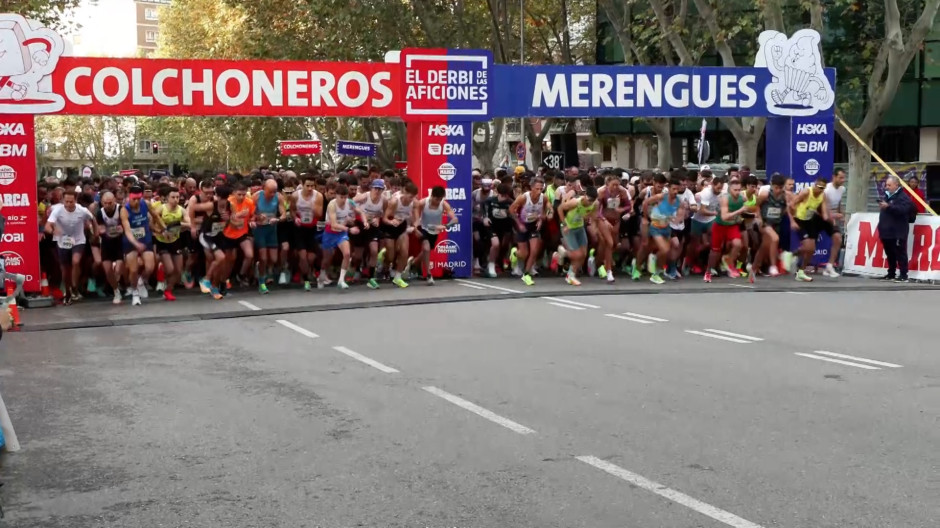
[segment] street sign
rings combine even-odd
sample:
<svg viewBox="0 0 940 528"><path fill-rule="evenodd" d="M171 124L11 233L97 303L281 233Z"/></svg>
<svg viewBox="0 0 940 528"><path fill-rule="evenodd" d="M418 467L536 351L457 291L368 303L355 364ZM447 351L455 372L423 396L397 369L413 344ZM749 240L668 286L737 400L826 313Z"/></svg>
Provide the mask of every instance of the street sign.
<svg viewBox="0 0 940 528"><path fill-rule="evenodd" d="M376 157L377 144L373 143L345 140L338 140L336 143L336 153L342 155L364 157Z"/></svg>
<svg viewBox="0 0 940 528"><path fill-rule="evenodd" d="M517 160L521 162L525 160L526 153L525 142L519 142L516 147L516 154Z"/></svg>
<svg viewBox="0 0 940 528"><path fill-rule="evenodd" d="M546 165L548 168L556 170L562 170L565 166L565 154L561 152L543 151L542 156L542 163Z"/></svg>
<svg viewBox="0 0 940 528"><path fill-rule="evenodd" d="M319 155L322 151L322 143L318 140L278 140L278 150L281 155L286 156L309 155Z"/></svg>

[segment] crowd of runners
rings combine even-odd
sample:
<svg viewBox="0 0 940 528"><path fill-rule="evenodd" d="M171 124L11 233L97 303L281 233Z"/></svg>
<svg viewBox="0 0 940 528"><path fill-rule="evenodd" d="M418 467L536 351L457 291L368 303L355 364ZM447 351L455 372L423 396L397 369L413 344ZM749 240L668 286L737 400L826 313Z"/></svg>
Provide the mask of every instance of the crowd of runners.
<svg viewBox="0 0 940 528"><path fill-rule="evenodd" d="M359 281L376 290L384 280L402 289L419 277L433 285L428 261L440 235L459 219L447 201L444 187L431 188L419 199L419 188L406 174L363 167L340 173L257 170L248 175L230 174L148 178L141 174L39 183L42 270L62 291L64 305L91 294L137 305L154 289L171 302L178 288L195 289L221 300L234 285L252 286L265 295L273 285L299 284L307 291L332 285L344 289ZM790 274L798 281L813 281L805 269L811 263L819 233L830 234L829 262L821 267L825 276L839 277L834 266L840 250L845 174L840 170L797 193L792 179L775 173L762 182L745 167L717 175L706 167L694 172L681 168L664 173L570 168L563 172L540 167L535 173L520 166L511 172L502 169L490 174L472 171L474 274L488 278L511 274L531 286L536 276L557 275L576 287L586 276L613 283L617 274L658 283L701 274L706 283L723 274L733 279Z"/></svg>

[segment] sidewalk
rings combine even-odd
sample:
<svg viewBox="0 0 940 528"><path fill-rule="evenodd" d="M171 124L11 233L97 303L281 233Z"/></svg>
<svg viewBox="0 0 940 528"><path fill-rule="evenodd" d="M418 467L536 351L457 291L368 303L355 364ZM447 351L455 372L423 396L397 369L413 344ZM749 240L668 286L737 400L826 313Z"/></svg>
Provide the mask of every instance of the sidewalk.
<svg viewBox="0 0 940 528"><path fill-rule="evenodd" d="M23 331L37 331L149 324L347 309L401 306L421 304L551 296L722 293L787 292L940 290L940 286L919 283L901 284L854 277L828 279L817 276L812 283L795 282L790 276L759 280L754 286L745 280L721 278L710 284L704 283L699 276L655 286L645 279L637 282L621 279L611 286L598 279L585 280L581 287L571 287L558 277L537 278L535 286L527 287L517 279L500 279L440 280L431 288L418 279L404 290L384 282L379 290L370 290L360 283L343 292L334 287L306 292L296 287L283 288L273 287L270 294L262 296L253 289L235 289L223 300L217 301L194 290L179 290L177 302L166 302L159 293L152 291L142 306L132 307L129 298L115 307L110 299L84 299L68 307L61 306L29 310L21 309Z"/></svg>

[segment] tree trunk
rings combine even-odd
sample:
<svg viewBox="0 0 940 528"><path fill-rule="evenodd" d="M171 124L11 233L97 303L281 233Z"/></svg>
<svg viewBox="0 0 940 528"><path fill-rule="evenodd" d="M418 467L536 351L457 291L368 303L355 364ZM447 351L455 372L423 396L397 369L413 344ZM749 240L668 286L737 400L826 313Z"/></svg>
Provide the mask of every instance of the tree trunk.
<svg viewBox="0 0 940 528"><path fill-rule="evenodd" d="M746 137L740 138L736 140L738 151L738 166L748 166L752 171L757 169L757 153L759 137L756 137L752 134L747 134Z"/></svg>
<svg viewBox="0 0 940 528"><path fill-rule="evenodd" d="M657 138L657 167L661 170L666 171L672 166L671 137L671 131L670 120L667 118L650 118L645 120L654 132Z"/></svg>
<svg viewBox="0 0 940 528"><path fill-rule="evenodd" d="M853 140L848 144L849 158L849 166L847 188L847 199L846 210L849 214L867 211L868 207L869 191L871 183L871 174L870 169L871 157L868 151ZM860 137L867 144L871 144L872 137Z"/></svg>

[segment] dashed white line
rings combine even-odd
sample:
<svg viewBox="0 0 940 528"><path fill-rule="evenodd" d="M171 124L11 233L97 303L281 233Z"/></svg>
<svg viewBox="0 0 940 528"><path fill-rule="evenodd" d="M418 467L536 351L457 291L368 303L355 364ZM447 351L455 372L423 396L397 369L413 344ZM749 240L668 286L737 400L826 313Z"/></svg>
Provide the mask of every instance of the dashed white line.
<svg viewBox="0 0 940 528"><path fill-rule="evenodd" d="M730 283L727 285L734 287L750 289L754 289L755 288L754 286L739 284Z"/></svg>
<svg viewBox="0 0 940 528"><path fill-rule="evenodd" d="M422 387L426 391L493 422L519 434L534 434L535 431L518 423L498 415L490 411L464 399L432 386Z"/></svg>
<svg viewBox="0 0 940 528"><path fill-rule="evenodd" d="M710 333L700 331L692 330L685 330L686 333L717 339L738 343L745 344L751 342L742 339L738 339Z"/></svg>
<svg viewBox="0 0 940 528"><path fill-rule="evenodd" d="M276 320L276 322L305 336L312 338L318 338L318 335L308 330L288 321L284 320Z"/></svg>
<svg viewBox="0 0 940 528"><path fill-rule="evenodd" d="M546 300L553 301L561 303L565 303L586 308L599 309L600 307L595 305L573 301L565 299L550 297L540 297Z"/></svg>
<svg viewBox="0 0 940 528"><path fill-rule="evenodd" d="M463 279L455 279L455 282L461 284L466 284L478 286L484 288L492 289L504 292L509 293L521 294L521 291L487 284L483 283L476 282Z"/></svg>
<svg viewBox="0 0 940 528"><path fill-rule="evenodd" d="M238 303L250 310L255 311L259 311L262 309L261 308L247 301L241 300Z"/></svg>
<svg viewBox="0 0 940 528"><path fill-rule="evenodd" d="M350 357L375 368L383 372L391 374L400 372L396 369L388 366L342 346L334 346L333 349Z"/></svg>
<svg viewBox="0 0 940 528"><path fill-rule="evenodd" d="M880 368L878 367L836 359L807 353L795 353L795 355L809 358L823 361L845 365L868 370L880 370Z"/></svg>
<svg viewBox="0 0 940 528"><path fill-rule="evenodd" d="M582 310L586 310L586 308L569 304L565 303L553 302L549 302L548 304L564 308L581 311Z"/></svg>
<svg viewBox="0 0 940 528"><path fill-rule="evenodd" d="M892 368L902 368L902 365L879 361L865 358L842 354L825 351L818 351L818 350L813 353L845 359L858 361L872 364Z"/></svg>
<svg viewBox="0 0 940 528"><path fill-rule="evenodd" d="M667 322L669 320L656 317L640 314L629 312L624 312L623 315L644 319L650 320L656 322Z"/></svg>
<svg viewBox="0 0 940 528"><path fill-rule="evenodd" d="M614 314L605 314L605 316L633 322L643 324L654 324L654 322L652 321L641 319L630 317L624 315Z"/></svg>
<svg viewBox="0 0 940 528"><path fill-rule="evenodd" d="M717 334L719 334L745 340L757 342L762 341L764 340L761 338L740 334L735 333L721 330L714 329L710 329L706 328L705 331Z"/></svg>
<svg viewBox="0 0 940 528"><path fill-rule="evenodd" d="M762 526L746 520L731 513L696 499L632 472L593 456L577 456L576 459L621 479L631 484L660 496L734 528L763 528Z"/></svg>
<svg viewBox="0 0 940 528"><path fill-rule="evenodd" d="M480 290L485 290L486 288L472 284L470 284L458 283L459 286L463 286L463 287L475 289Z"/></svg>

